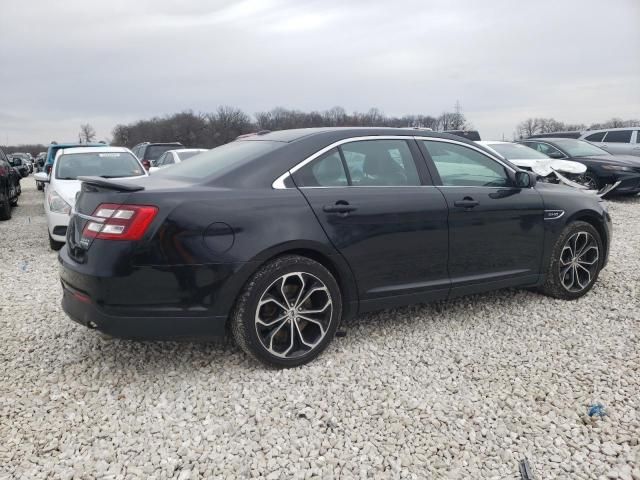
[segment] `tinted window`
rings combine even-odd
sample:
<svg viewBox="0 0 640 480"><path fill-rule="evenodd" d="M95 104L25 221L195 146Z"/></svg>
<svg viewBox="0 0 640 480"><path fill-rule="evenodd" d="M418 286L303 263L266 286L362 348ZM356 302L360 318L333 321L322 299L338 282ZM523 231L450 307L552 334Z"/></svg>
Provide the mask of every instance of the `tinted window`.
<svg viewBox="0 0 640 480"><path fill-rule="evenodd" d="M340 147L343 153L351 181L352 186L420 186L420 179L410 150L405 140L369 140L353 142L345 144Z"/></svg>
<svg viewBox="0 0 640 480"><path fill-rule="evenodd" d="M154 172L154 176L173 176L200 179L218 174L223 174L237 167L269 153L284 145L282 142L264 141L235 141L202 153L194 157L187 162L182 162L174 166L170 169L164 169Z"/></svg>
<svg viewBox="0 0 640 480"><path fill-rule="evenodd" d="M586 137L585 136L585 140L592 142L601 142L606 132L597 132L599 133L592 134Z"/></svg>
<svg viewBox="0 0 640 480"><path fill-rule="evenodd" d="M343 187L348 185L348 181L338 149L334 148L308 164L295 173L295 178L296 182L299 186L314 187L318 186L333 187Z"/></svg>
<svg viewBox="0 0 640 480"><path fill-rule="evenodd" d="M143 175L143 170L137 159L131 154L127 152L106 152L104 153L85 153L65 154L60 156L56 162L56 169L55 178L59 179L74 180L80 176L100 176L106 178L115 178L137 176Z"/></svg>
<svg viewBox="0 0 640 480"><path fill-rule="evenodd" d="M531 148L548 156L552 154L562 155L563 157L567 157L560 150L548 144L539 142L526 142L525 145Z"/></svg>
<svg viewBox="0 0 640 480"><path fill-rule="evenodd" d="M609 153L587 142L581 140L567 139L558 139L553 142L568 153L571 157L588 156L609 155Z"/></svg>
<svg viewBox="0 0 640 480"><path fill-rule="evenodd" d="M437 169L444 186L480 186L495 187L508 186L509 182L505 167L499 163L475 150L461 145L449 143L432 141L423 142Z"/></svg>
<svg viewBox="0 0 640 480"><path fill-rule="evenodd" d="M608 131L603 142L607 143L630 143L631 139L632 130L621 130L617 131Z"/></svg>
<svg viewBox="0 0 640 480"><path fill-rule="evenodd" d="M144 156L144 160L156 160L165 152L176 148L176 145L151 145L146 147L146 149L143 154Z"/></svg>

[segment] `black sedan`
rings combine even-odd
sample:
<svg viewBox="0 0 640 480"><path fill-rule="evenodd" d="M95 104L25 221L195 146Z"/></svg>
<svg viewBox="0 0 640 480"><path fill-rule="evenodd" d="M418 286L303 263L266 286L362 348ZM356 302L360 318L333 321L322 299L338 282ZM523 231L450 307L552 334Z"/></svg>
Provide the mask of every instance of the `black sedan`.
<svg viewBox="0 0 640 480"><path fill-rule="evenodd" d="M594 284L607 259L610 242L610 216L597 197L563 186L535 182L535 177L464 138L422 131L385 128L292 130L252 135L212 150L150 176L126 182L85 176L68 231L67 244L60 254L64 310L73 320L111 335L132 338L167 338L223 335L230 330L240 347L261 361L276 366L298 366L316 357L329 343L343 319L358 313L509 287L536 287L543 293L566 300L584 295Z"/></svg>
<svg viewBox="0 0 640 480"><path fill-rule="evenodd" d="M608 187L616 187L609 191L608 195L634 195L640 192L640 158L634 156L614 155L585 141L566 138L538 138L523 140L519 142L543 153L555 159L566 159L582 163L588 168L583 178L585 185L592 189L599 190Z"/></svg>

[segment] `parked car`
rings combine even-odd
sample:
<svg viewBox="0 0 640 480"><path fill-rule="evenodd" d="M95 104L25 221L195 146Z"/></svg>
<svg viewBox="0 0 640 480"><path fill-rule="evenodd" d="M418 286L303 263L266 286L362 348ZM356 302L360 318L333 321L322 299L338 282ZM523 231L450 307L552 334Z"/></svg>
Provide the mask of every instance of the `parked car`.
<svg viewBox="0 0 640 480"><path fill-rule="evenodd" d="M162 154L155 162L155 166L149 167L149 174L161 168L164 168L179 163L200 153L208 151L208 149L178 149L174 150L169 150Z"/></svg>
<svg viewBox="0 0 640 480"><path fill-rule="evenodd" d="M150 167L155 166L155 161L164 153L169 150L175 149L183 146L180 142L158 143L143 142L133 147L132 151L141 161L145 168L145 169L149 170Z"/></svg>
<svg viewBox="0 0 640 480"><path fill-rule="evenodd" d="M22 160L21 164L22 163L27 167L28 171L28 173L32 173L33 171L33 161L32 157L29 153L21 152L15 152L11 154L10 155L14 157L18 157Z"/></svg>
<svg viewBox="0 0 640 480"><path fill-rule="evenodd" d="M615 155L629 155L640 156L640 127L632 127L628 128L614 128L598 130L593 130L585 132L580 138L587 141L608 152Z"/></svg>
<svg viewBox="0 0 640 480"><path fill-rule="evenodd" d="M84 148L109 147L106 143L102 142L94 143L76 143L78 142L62 143L52 142L48 148L43 167L43 171L48 174L49 174L53 166L54 161L58 151L62 149L71 148ZM36 181L37 190L43 190L44 186L44 182Z"/></svg>
<svg viewBox="0 0 640 480"><path fill-rule="evenodd" d="M535 134L528 137L528 139L541 138L571 138L578 139L582 135L582 131L565 131L563 132L556 132L540 134Z"/></svg>
<svg viewBox="0 0 640 480"><path fill-rule="evenodd" d="M25 160L19 156L16 156L12 154L8 156L8 158L10 164L17 169L21 176L21 177L25 177L29 176L29 169L26 160Z"/></svg>
<svg viewBox="0 0 640 480"><path fill-rule="evenodd" d="M592 189L599 190L602 195L632 195L640 192L640 159L632 156L615 156L585 141L576 139L542 138L523 140L519 142L545 154L554 159L565 159L579 162L587 165L587 171L584 175L582 183Z"/></svg>
<svg viewBox="0 0 640 480"><path fill-rule="evenodd" d="M54 250L58 250L64 245L71 212L75 203L76 194L80 191L81 183L78 177L86 175L104 178L116 178L123 182L132 177L146 176L147 174L142 165L129 149L121 147L101 147L66 148L59 150L50 174L43 172L35 174L38 180L49 184L46 190L44 205L48 228L50 247Z"/></svg>
<svg viewBox="0 0 640 480"><path fill-rule="evenodd" d="M0 220L7 220L11 218L11 207L17 206L19 193L18 191L20 176L16 174L7 157L2 149L0 149Z"/></svg>
<svg viewBox="0 0 640 480"><path fill-rule="evenodd" d="M60 253L63 307L72 320L110 335L134 338L165 338L224 335L228 327L241 348L264 363L287 367L303 364L315 358L330 342L342 320L355 313L453 297L505 287L536 287L548 295L564 299L580 298L591 288L607 261L611 223L605 204L596 196L549 183L536 183L536 175L519 169L481 146L459 137L409 129L379 128L323 128L278 131L231 142L150 176L129 181L85 177L70 225L67 245Z"/></svg>
<svg viewBox="0 0 640 480"><path fill-rule="evenodd" d="M43 170L46 157L46 152L40 152L36 158L35 163L36 172L44 171Z"/></svg>
<svg viewBox="0 0 640 480"><path fill-rule="evenodd" d="M562 183L575 188L585 189L586 187L582 185L583 180L583 176L587 169L584 164L577 162L565 160L555 160L538 151L517 143L500 141L481 141L476 142L495 152L520 168L526 170L534 172L544 181L555 183Z"/></svg>

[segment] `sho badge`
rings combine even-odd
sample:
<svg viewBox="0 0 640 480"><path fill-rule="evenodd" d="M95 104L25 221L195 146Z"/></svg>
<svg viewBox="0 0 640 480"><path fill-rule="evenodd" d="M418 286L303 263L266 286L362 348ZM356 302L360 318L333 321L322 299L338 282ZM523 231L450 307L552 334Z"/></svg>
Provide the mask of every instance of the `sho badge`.
<svg viewBox="0 0 640 480"><path fill-rule="evenodd" d="M553 220L561 218L564 214L566 212L563 210L545 210L544 213L544 219L547 220Z"/></svg>

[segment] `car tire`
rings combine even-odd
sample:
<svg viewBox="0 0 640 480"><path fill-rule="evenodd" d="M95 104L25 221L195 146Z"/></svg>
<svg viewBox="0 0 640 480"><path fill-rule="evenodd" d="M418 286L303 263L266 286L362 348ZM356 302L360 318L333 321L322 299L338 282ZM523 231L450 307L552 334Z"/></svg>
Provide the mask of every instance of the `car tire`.
<svg viewBox="0 0 640 480"><path fill-rule="evenodd" d="M16 190L16 192L15 197L10 201L10 205L13 207L17 207L18 205L19 195Z"/></svg>
<svg viewBox="0 0 640 480"><path fill-rule="evenodd" d="M589 170L583 174L580 183L590 189L598 191L603 187L603 183L599 177L593 172Z"/></svg>
<svg viewBox="0 0 640 480"><path fill-rule="evenodd" d="M51 249L55 251L59 251L64 245L64 242L60 242L53 239L49 233L49 244Z"/></svg>
<svg viewBox="0 0 640 480"><path fill-rule="evenodd" d="M342 296L336 279L323 265L306 257L286 254L262 266L247 282L237 300L230 320L232 335L242 350L264 364L277 367L295 367L309 362L317 357L331 341L340 323L342 314Z"/></svg>
<svg viewBox="0 0 640 480"><path fill-rule="evenodd" d="M577 221L566 226L560 235L553 248L550 260L547 266L545 282L539 289L543 294L556 298L570 300L579 298L586 294L593 286L597 279L603 264L605 252L601 237L597 230L589 222Z"/></svg>
<svg viewBox="0 0 640 480"><path fill-rule="evenodd" d="M9 192L7 188L4 196L5 200L0 207L0 220L7 220L11 219L12 214L11 213L11 209Z"/></svg>
<svg viewBox="0 0 640 480"><path fill-rule="evenodd" d="M44 185L40 182L36 182L37 190L42 191L44 187L42 186Z"/></svg>

